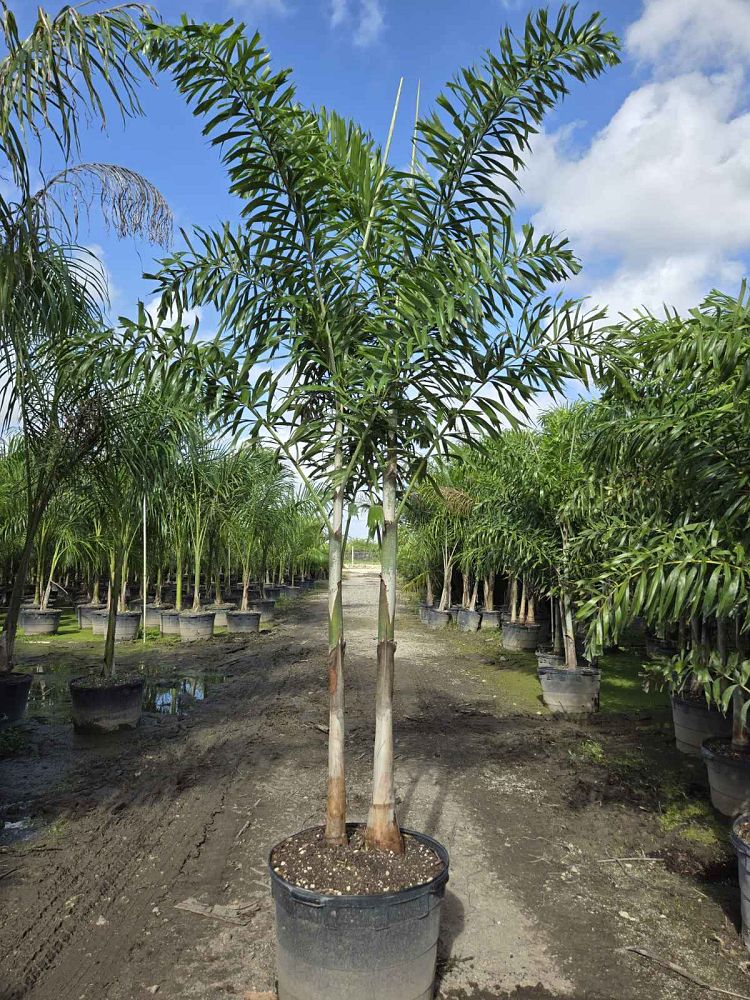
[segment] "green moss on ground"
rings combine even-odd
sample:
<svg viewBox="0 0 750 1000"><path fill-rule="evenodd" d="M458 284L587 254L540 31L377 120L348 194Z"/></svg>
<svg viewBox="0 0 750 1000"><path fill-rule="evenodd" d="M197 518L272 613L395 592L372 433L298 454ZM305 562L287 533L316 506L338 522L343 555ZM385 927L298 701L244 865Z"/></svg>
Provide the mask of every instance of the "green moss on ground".
<svg viewBox="0 0 750 1000"><path fill-rule="evenodd" d="M541 699L541 691L537 675L537 663L535 654L503 650L498 634L464 634L449 628L448 633L465 654L464 664L490 686L500 705L518 711L530 713L548 713ZM602 657L600 663L602 672L600 710L604 714L652 714L668 716L669 706L663 691L644 691L641 677L644 659L641 654L629 651L617 651Z"/></svg>
<svg viewBox="0 0 750 1000"><path fill-rule="evenodd" d="M721 822L712 808L709 801L688 798L681 789L673 787L666 789L669 797L659 818L660 826L664 832L677 834L682 838L693 844L706 847L725 847L727 839L726 825Z"/></svg>

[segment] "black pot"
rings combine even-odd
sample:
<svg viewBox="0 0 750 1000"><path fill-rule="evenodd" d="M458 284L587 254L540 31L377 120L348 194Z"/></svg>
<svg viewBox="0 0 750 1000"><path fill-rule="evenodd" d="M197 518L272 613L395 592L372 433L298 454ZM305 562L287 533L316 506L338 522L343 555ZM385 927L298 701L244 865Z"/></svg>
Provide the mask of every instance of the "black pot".
<svg viewBox="0 0 750 1000"><path fill-rule="evenodd" d="M96 636L106 636L108 623L108 613L106 609L94 610L89 613L89 619L93 635Z"/></svg>
<svg viewBox="0 0 750 1000"><path fill-rule="evenodd" d="M548 649L537 649L536 652L537 663L539 668L563 669L565 666L565 657Z"/></svg>
<svg viewBox="0 0 750 1000"><path fill-rule="evenodd" d="M10 726L22 720L25 714L32 680L32 674L26 673L2 672L0 676L0 729Z"/></svg>
<svg viewBox="0 0 750 1000"><path fill-rule="evenodd" d="M265 593L266 599L277 601L282 595L282 588L278 586L265 586Z"/></svg>
<svg viewBox="0 0 750 1000"><path fill-rule="evenodd" d="M215 616L214 623L214 628L228 627L227 616L227 612L236 611L237 605L229 602L221 604L216 604L207 606L206 610L213 611Z"/></svg>
<svg viewBox="0 0 750 1000"><path fill-rule="evenodd" d="M498 610L489 611L487 610L482 611L481 629L499 629L501 622L501 618L502 612Z"/></svg>
<svg viewBox="0 0 750 1000"><path fill-rule="evenodd" d="M161 615L164 610L170 610L171 606L168 604L157 605L153 604L147 604L146 609L146 628L161 628ZM140 614L140 620L143 621L142 608Z"/></svg>
<svg viewBox="0 0 750 1000"><path fill-rule="evenodd" d="M482 620L482 613L473 610L465 609L459 609L457 616L457 623L460 630L466 632L476 632L480 627Z"/></svg>
<svg viewBox="0 0 750 1000"><path fill-rule="evenodd" d="M180 612L174 609L162 610L160 614L160 629L162 635L176 636L180 635Z"/></svg>
<svg viewBox="0 0 750 1000"><path fill-rule="evenodd" d="M75 732L87 734L102 734L136 728L140 720L143 688L143 680L139 678L130 678L119 681L115 679L106 686L92 685L89 677L80 677L70 680L71 712Z"/></svg>
<svg viewBox="0 0 750 1000"><path fill-rule="evenodd" d="M179 619L180 637L182 642L189 642L209 639L213 636L215 615L213 611L186 611L181 613Z"/></svg>
<svg viewBox="0 0 750 1000"><path fill-rule="evenodd" d="M539 666L538 675L542 687L543 701L552 711L572 715L590 714L599 710L599 704L601 673L598 669L590 667L571 669Z"/></svg>
<svg viewBox="0 0 750 1000"><path fill-rule="evenodd" d="M738 817L733 824L730 839L737 855L742 918L742 936L746 949L750 950L750 845L739 834L740 827L744 824L750 822L750 815L745 814Z"/></svg>
<svg viewBox="0 0 750 1000"><path fill-rule="evenodd" d="M275 599L264 598L250 600L250 610L255 612L260 613L260 618L261 624L265 624L274 618Z"/></svg>
<svg viewBox="0 0 750 1000"><path fill-rule="evenodd" d="M504 648L511 651L535 651L539 642L540 625L523 625L516 623L503 623L501 643Z"/></svg>
<svg viewBox="0 0 750 1000"><path fill-rule="evenodd" d="M730 739L712 738L703 743L701 751L707 767L711 801L715 809L727 817L734 817L750 811L750 752L738 757L728 757L715 751L717 744L729 745Z"/></svg>
<svg viewBox="0 0 750 1000"><path fill-rule="evenodd" d="M61 611L52 609L22 608L19 615L18 625L23 629L25 635L53 635L57 633L61 616Z"/></svg>
<svg viewBox="0 0 750 1000"><path fill-rule="evenodd" d="M685 699L673 694L671 699L676 745L681 752L697 757L701 757L701 748L704 741L713 737L729 737L731 733L731 719L723 715L718 709L710 707L704 700Z"/></svg>
<svg viewBox="0 0 750 1000"><path fill-rule="evenodd" d="M349 896L328 896L294 886L280 877L269 863L276 918L279 1000L365 1000L376 996L380 1000L432 1000L441 906L448 877L449 858L446 848L426 835L410 833L437 853L445 865L445 869L428 883L392 894Z"/></svg>
<svg viewBox="0 0 750 1000"><path fill-rule="evenodd" d="M432 607L428 612L428 617L427 622L430 628L435 629L441 629L446 627L451 621L451 612L447 610L442 611Z"/></svg>
<svg viewBox="0 0 750 1000"><path fill-rule="evenodd" d="M259 612L245 611L227 611L228 629L228 633L258 633L260 629L260 622L261 616Z"/></svg>
<svg viewBox="0 0 750 1000"><path fill-rule="evenodd" d="M138 638L142 617L140 613L128 611L123 613L117 613L115 624L115 642L129 641L133 641ZM107 627L107 617L105 616L104 634L106 635Z"/></svg>
<svg viewBox="0 0 750 1000"><path fill-rule="evenodd" d="M84 629L92 627L92 619L91 617L94 612L102 610L105 606L100 603L89 603L87 604L81 604L76 607L76 612L79 628Z"/></svg>
<svg viewBox="0 0 750 1000"><path fill-rule="evenodd" d="M433 606L424 602L420 602L418 611L420 620L421 622L426 623L429 621L429 613Z"/></svg>
<svg viewBox="0 0 750 1000"><path fill-rule="evenodd" d="M295 598L299 596L301 592L301 587L294 585L289 585L285 587L285 596L290 599Z"/></svg>

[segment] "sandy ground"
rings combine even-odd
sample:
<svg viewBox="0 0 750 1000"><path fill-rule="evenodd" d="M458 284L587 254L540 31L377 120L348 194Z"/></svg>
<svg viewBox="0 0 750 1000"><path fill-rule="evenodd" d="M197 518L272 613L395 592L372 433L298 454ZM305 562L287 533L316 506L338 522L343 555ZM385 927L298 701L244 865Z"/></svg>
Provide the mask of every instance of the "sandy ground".
<svg viewBox="0 0 750 1000"><path fill-rule="evenodd" d="M221 638L198 648L149 651L149 656L225 674L226 679L207 700L180 716L147 715L138 732L102 741L73 737L69 725L28 722L29 747L0 764L3 817L30 813L38 830L32 838L0 848L0 999L5 1000L137 1000L149 997L214 999L271 997L274 985L273 921L266 871L267 849L284 836L321 820L326 760L325 596L315 592L295 603L269 633L237 642ZM578 1000L696 1000L706 992L626 949L638 946L715 985L750 998L747 955L738 939L738 889L730 855L693 849L659 824L661 785L635 782L580 755L580 746L594 737L614 761L636 747L655 761L700 769L678 759L663 723L617 717L578 724L535 713L515 714L477 669L497 645L497 638L428 632L405 608L400 617L397 676L397 789L401 823L440 838L452 855L442 933L438 996L454 1000L502 997ZM372 737L377 576L353 570L346 580L349 805L352 820L366 817ZM660 862L627 861L645 854Z"/></svg>

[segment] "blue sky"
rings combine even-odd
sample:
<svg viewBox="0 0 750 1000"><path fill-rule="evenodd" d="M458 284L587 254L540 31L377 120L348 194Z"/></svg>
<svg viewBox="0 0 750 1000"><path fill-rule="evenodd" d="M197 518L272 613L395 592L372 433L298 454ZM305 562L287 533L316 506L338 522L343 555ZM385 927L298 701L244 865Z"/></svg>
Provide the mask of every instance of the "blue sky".
<svg viewBox="0 0 750 1000"><path fill-rule="evenodd" d="M600 8L624 44L623 64L592 84L577 86L566 102L547 121L527 171L518 211L544 229L567 233L585 265L573 289L616 311L667 303L685 310L714 285L733 290L745 272L750 252L750 115L748 111L748 69L750 65L750 0L580 0L580 17ZM174 20L183 12L198 20L241 19L261 32L277 66L293 66L301 100L331 106L360 122L384 139L399 78L405 76L403 111L392 154L395 161L407 161L416 84L421 81L424 109L448 77L494 45L504 22L519 27L534 4L517 0L157 0L163 19ZM158 186L172 207L178 226L210 225L236 214L219 160L166 77L155 88L143 87L144 119L85 133L82 159L118 162L142 173ZM132 241L117 242L95 218L80 232L80 241L94 247L108 273L114 313L131 313L138 298L151 301L151 290L140 274L151 266L155 249ZM25 13L27 0L15 0L14 9Z"/></svg>

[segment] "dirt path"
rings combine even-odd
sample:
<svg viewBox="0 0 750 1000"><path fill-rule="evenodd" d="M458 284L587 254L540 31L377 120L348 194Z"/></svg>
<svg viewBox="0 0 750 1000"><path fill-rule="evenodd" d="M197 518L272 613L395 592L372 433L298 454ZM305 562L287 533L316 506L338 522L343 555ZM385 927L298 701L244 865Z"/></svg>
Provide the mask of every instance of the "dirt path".
<svg viewBox="0 0 750 1000"><path fill-rule="evenodd" d="M3 762L0 771L6 816L20 803L45 825L34 838L0 853L0 999L5 1000L136 1000L150 996L214 1000L270 993L274 980L272 916L265 870L266 851L277 839L320 820L326 762L325 648L325 595L312 593L296 604L270 634L239 643L219 639L199 650L174 648L149 654L226 675L215 695L183 717L148 716L137 734L105 742L73 738L67 726L30 723L31 750ZM493 637L429 633L405 610L400 619L397 690L397 787L401 822L442 839L451 852L452 864L441 947L441 997L476 999L506 996L535 1000L556 995L571 1000L696 999L707 994L622 949L641 946L721 986L750 996L750 978L736 932L737 890L730 864L709 872L661 831L658 820L659 787L642 794L577 753L592 734L613 758L636 745L658 759L671 759L670 738L661 725L614 719L581 725L512 712L474 669L497 644ZM377 577L360 571L346 580L349 790L352 819L366 816L371 749ZM662 851L659 863L611 860Z"/></svg>

